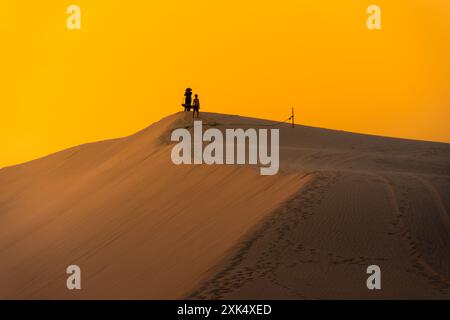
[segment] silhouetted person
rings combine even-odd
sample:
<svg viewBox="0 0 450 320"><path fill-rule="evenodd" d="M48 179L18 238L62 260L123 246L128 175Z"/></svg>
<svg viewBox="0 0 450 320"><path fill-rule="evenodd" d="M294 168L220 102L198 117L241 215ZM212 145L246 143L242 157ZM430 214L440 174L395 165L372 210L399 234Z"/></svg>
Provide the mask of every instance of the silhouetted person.
<svg viewBox="0 0 450 320"><path fill-rule="evenodd" d="M196 112L197 114L197 119L199 116L200 102L198 96L198 94L195 94L195 98L193 102L193 107L194 111L193 113L193 117L194 119Z"/></svg>
<svg viewBox="0 0 450 320"><path fill-rule="evenodd" d="M191 110L192 98L192 90L191 88L187 88L185 94L184 93L185 99L185 104L183 106L185 107L185 111L189 111Z"/></svg>

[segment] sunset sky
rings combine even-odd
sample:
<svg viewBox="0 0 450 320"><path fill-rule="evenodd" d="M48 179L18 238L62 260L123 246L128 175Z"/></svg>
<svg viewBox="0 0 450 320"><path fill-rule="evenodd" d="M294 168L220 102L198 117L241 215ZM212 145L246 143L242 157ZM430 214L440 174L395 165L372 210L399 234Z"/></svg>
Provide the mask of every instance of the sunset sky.
<svg viewBox="0 0 450 320"><path fill-rule="evenodd" d="M191 87L201 96L202 110L280 120L289 117L291 107L295 107L298 122L302 124L356 132L416 139L450 142L450 2L442 0L348 0L281 0L277 1L233 0L163 0L159 1L137 0L120 1L92 0L45 0L41 1L3 0L0 12L0 36L3 43L0 55L1 78L0 167L23 162L78 144L129 135L168 115L181 110L184 88ZM366 26L366 8L372 4L380 5L382 12L382 30L369 31ZM68 30L66 9L71 3L81 7L81 30Z"/></svg>

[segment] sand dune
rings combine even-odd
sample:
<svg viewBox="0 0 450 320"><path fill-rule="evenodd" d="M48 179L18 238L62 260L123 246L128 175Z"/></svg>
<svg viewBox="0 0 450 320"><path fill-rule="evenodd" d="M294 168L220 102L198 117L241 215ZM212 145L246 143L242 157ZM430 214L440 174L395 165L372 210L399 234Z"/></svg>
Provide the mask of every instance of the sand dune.
<svg viewBox="0 0 450 320"><path fill-rule="evenodd" d="M172 129L189 126L192 120L189 114L180 113L164 119L131 137L79 146L24 164L0 170L0 299L83 299L263 298L311 299L332 298L431 298L448 299L450 295L450 145L356 134L309 127L281 125L280 142L281 171L277 176L260 176L258 166L174 166L170 160L171 145L169 138ZM202 114L203 122L218 129L256 127L271 123L265 120L215 114ZM82 268L82 291L66 290L66 267L73 263ZM373 263L382 268L382 291L369 291L366 287L366 268Z"/></svg>

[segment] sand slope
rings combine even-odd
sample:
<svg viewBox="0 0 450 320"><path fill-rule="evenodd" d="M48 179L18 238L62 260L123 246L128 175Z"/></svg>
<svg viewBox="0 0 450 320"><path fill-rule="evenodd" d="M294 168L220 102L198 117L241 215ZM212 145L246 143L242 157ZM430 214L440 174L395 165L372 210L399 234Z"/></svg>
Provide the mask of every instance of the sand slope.
<svg viewBox="0 0 450 320"><path fill-rule="evenodd" d="M170 159L171 144L166 143L172 129L192 123L189 115L181 114L164 120L129 138L80 146L33 162L0 170L0 298L178 298L191 289L226 252L262 218L294 193L308 179L299 173L272 177L261 177L257 168L174 166ZM83 290L78 293L70 292L65 288L66 268L71 264L79 264L83 273Z"/></svg>
<svg viewBox="0 0 450 320"><path fill-rule="evenodd" d="M281 173L274 177L261 177L257 167L235 166L175 166L170 162L170 129L191 125L190 114L181 113L169 117L130 137L79 146L29 163L0 170L0 299L110 298L165 299L189 297L196 298L449 298L450 290L450 145L370 136L299 126L293 129L281 124ZM220 129L232 127L263 127L268 121L234 116L202 114L204 122ZM75 263L83 269L82 291L72 293L65 288L65 267ZM381 265L383 290L379 292L367 291L365 268L371 264Z"/></svg>

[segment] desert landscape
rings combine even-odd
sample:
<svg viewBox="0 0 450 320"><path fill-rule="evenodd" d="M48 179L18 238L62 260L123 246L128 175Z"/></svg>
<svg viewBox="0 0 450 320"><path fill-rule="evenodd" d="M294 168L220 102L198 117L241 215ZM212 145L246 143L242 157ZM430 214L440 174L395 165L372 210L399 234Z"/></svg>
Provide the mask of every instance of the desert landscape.
<svg viewBox="0 0 450 320"><path fill-rule="evenodd" d="M280 129L280 173L275 176L260 176L258 166L240 166L175 165L170 161L172 129L192 126L192 115L182 112L170 116L129 137L80 145L24 164L0 169L0 299L450 299L450 144L381 137L297 125L293 128L288 124L273 126ZM202 112L203 125L223 130L230 128L259 128L275 123L267 120ZM82 273L82 291L69 291L66 287L66 267L73 264L80 266ZM382 290L371 291L366 288L366 268L374 263L382 269Z"/></svg>

